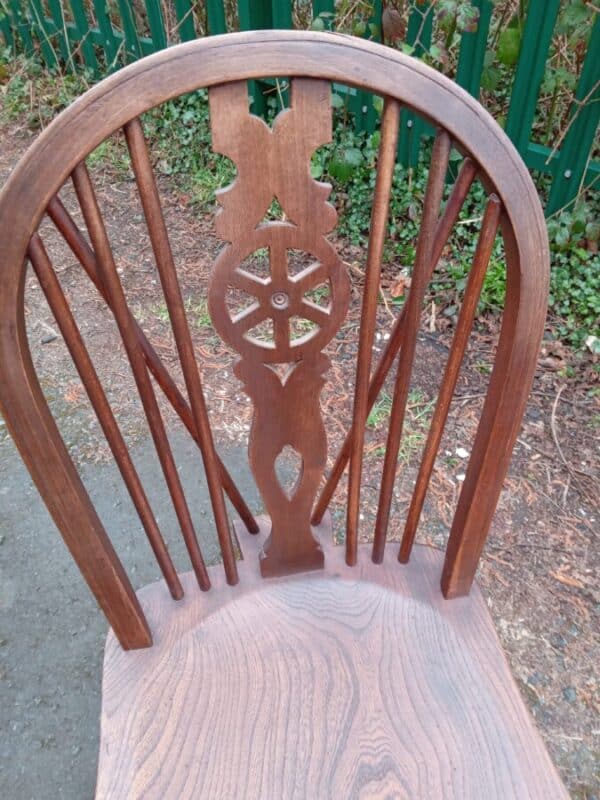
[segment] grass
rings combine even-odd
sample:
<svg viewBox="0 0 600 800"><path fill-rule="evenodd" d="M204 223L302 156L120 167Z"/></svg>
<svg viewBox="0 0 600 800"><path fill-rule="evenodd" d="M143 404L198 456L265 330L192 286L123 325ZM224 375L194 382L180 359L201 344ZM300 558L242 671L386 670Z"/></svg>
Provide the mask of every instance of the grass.
<svg viewBox="0 0 600 800"><path fill-rule="evenodd" d="M398 461L405 464L410 462L415 455L422 449L428 430L435 402L426 398L422 391L414 388L409 394L400 447ZM392 411L392 397L383 391L367 417L367 427L373 430L384 429ZM381 445L372 451L372 456L381 458L385 453L385 446Z"/></svg>
<svg viewBox="0 0 600 800"><path fill-rule="evenodd" d="M198 300L188 297L184 302L184 306L187 313L189 323L194 327L201 329L212 328L212 321L208 309L208 304L206 298L202 298ZM150 309L150 313L159 320L164 323L168 323L170 319L168 309L164 301L155 305Z"/></svg>

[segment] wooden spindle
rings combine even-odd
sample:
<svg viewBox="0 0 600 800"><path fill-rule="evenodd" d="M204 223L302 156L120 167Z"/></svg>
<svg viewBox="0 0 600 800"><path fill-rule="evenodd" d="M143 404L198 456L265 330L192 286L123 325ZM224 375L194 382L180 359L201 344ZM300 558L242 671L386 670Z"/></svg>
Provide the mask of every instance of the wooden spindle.
<svg viewBox="0 0 600 800"><path fill-rule="evenodd" d="M229 584L237 583L237 568L218 468L218 464L200 376L168 236L151 164L140 121L136 118L124 127L125 135L154 254L181 364L198 437L226 575Z"/></svg>
<svg viewBox="0 0 600 800"><path fill-rule="evenodd" d="M144 490L88 352L41 239L37 233L32 236L28 249L28 255L46 298L79 374L141 521L164 578L174 599L182 599L184 592Z"/></svg>
<svg viewBox="0 0 600 800"><path fill-rule="evenodd" d="M167 399L199 447L199 435L196 429L191 409L143 331L132 316L133 324L147 365ZM106 302L108 302L106 294L99 277L95 255L58 196L53 196L47 208L48 214L67 243ZM258 533L259 526L225 466L217 455L219 472L223 488L250 533Z"/></svg>
<svg viewBox="0 0 600 800"><path fill-rule="evenodd" d="M399 450L408 396L423 300L429 280L429 267L432 262L434 239L451 147L451 140L446 131L440 131L436 136L433 147L421 227L409 294L406 302L407 308L404 325L404 334L394 389L375 529L372 558L375 563L382 563Z"/></svg>
<svg viewBox="0 0 600 800"><path fill-rule="evenodd" d="M385 98L381 126L381 137L378 160L376 181L368 249L357 366L353 414L353 424L355 432L350 449L350 463L348 487L348 501L346 523L346 563L351 566L356 564L358 547L358 529L364 434L368 412L368 395L373 341L375 329L381 265L389 212L389 203L396 159L400 106L396 100Z"/></svg>
<svg viewBox="0 0 600 800"><path fill-rule="evenodd" d="M451 348L447 362L413 494L406 522L398 558L403 563L408 562L412 548L425 497L441 440L465 351L471 331L480 295L499 224L501 211L501 204L497 196L492 194L487 205L472 268L470 272Z"/></svg>
<svg viewBox="0 0 600 800"><path fill-rule="evenodd" d="M110 307L114 315L125 347L165 478L199 585L204 590L210 588L210 582L198 543L190 514L158 405L126 299L119 277L92 184L85 164L81 162L73 171L72 178L96 257L96 264L101 282L105 288Z"/></svg>
<svg viewBox="0 0 600 800"><path fill-rule="evenodd" d="M429 281L470 189L477 172L477 167L471 159L466 157L436 229L432 260L430 264L427 280ZM400 310L391 332L390 337L378 362L369 386L367 416L372 410L402 343L406 304ZM312 524L317 526L321 522L348 462L355 433L355 426L353 422L340 450L313 512Z"/></svg>

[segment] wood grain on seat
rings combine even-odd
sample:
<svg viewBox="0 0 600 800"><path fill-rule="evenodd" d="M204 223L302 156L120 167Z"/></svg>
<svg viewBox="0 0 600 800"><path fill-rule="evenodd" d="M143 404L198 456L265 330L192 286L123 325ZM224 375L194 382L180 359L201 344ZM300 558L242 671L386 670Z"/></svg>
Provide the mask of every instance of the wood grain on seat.
<svg viewBox="0 0 600 800"><path fill-rule="evenodd" d="M474 800L550 800L567 797L512 678L480 592L476 587L468 598L445 601L438 590L443 554L420 546L408 566L399 565L390 552L382 566L374 565L363 548L356 568L346 566L342 547L326 551L326 570L287 578L261 579L257 556L262 537L244 537L245 560L239 564L240 584L234 589L226 585L222 569L211 569L211 580L220 591L202 594L190 574L183 576L185 599L174 604L163 582L144 588L138 595L155 634L153 649L125 653L111 632L106 648L97 798L177 798L278 798L411 798Z"/></svg>

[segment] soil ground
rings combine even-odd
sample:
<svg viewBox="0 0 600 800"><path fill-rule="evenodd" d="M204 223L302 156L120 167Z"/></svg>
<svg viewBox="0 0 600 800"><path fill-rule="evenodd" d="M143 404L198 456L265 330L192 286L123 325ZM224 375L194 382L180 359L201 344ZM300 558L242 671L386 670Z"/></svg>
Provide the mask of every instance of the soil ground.
<svg viewBox="0 0 600 800"><path fill-rule="evenodd" d="M592 391L590 365L549 337L544 344L531 398L478 576L516 680L573 798L600 798L599 758L600 708L597 666L600 662L598 521L600 513L595 487L600 475L600 400ZM0 427L0 511L2 707L10 737L2 747L0 795L18 799L36 796L83 797L92 795L96 754L100 663L104 626L36 494L4 427ZM26 291L27 321L34 364L68 446L138 587L157 577L148 554L134 543L144 539L118 479L107 447L36 279L29 273ZM236 479L258 510L258 502L244 458L252 407L232 373L233 357L212 329L206 306L206 280L220 245L213 233L211 215L197 212L173 186L163 181L160 188L217 442ZM118 334L101 298L49 222L40 229L124 434L149 485L155 508L167 508L144 420ZM98 163L92 173L130 305L166 365L181 385L181 374L134 184L126 172ZM420 527L419 540L443 548L485 394L498 323L489 317L476 330L460 377ZM451 321L429 308L423 317L390 525L390 540L398 539L452 334ZM343 440L350 416L365 253L338 240L353 281L351 310L345 323L327 350L332 362L322 400L331 461ZM367 429L360 535L368 541L373 527L392 388L388 382ZM0 186L26 147L31 134L16 124L1 130ZM211 520L203 483L196 481L191 492L208 552L216 557ZM194 449L170 408L163 408L184 475ZM379 308L375 358L384 346L394 319L384 303ZM180 567L185 568L173 521L165 514L162 522ZM343 537L344 486L342 480L332 507L339 535ZM61 196L83 228L72 191L67 186ZM384 294L394 273L394 265L387 266Z"/></svg>

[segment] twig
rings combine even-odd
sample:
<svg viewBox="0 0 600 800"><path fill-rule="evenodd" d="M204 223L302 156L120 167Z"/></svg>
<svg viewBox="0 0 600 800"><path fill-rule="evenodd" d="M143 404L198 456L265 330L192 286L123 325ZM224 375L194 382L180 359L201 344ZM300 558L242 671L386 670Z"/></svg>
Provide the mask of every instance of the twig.
<svg viewBox="0 0 600 800"><path fill-rule="evenodd" d="M569 472L571 472L571 466L567 461L562 450L558 437L556 427L556 412L559 400L562 393L566 387L564 383L559 389L554 400L551 413L550 424L553 438L557 451L562 462Z"/></svg>

